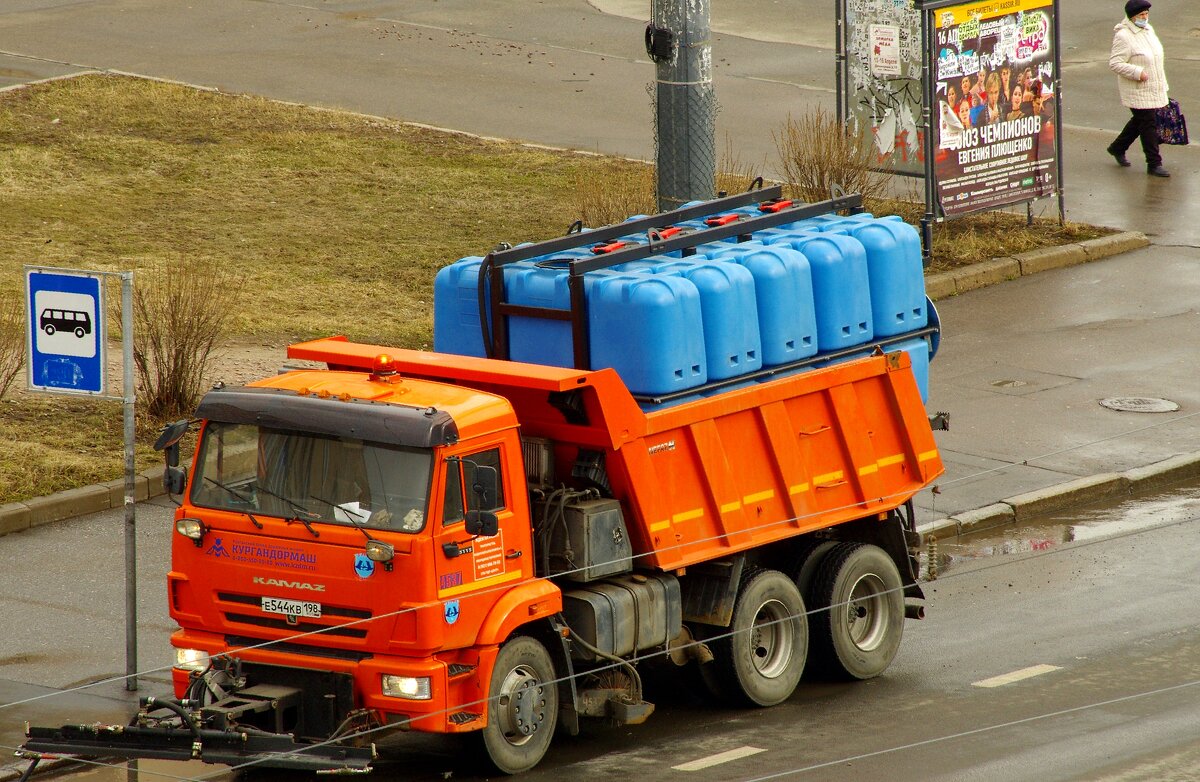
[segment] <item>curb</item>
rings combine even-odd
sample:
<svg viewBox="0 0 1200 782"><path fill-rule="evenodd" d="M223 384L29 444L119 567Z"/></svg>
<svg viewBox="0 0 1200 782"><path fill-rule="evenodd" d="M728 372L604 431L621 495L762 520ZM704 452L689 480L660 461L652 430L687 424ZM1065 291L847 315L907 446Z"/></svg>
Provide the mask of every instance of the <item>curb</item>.
<svg viewBox="0 0 1200 782"><path fill-rule="evenodd" d="M1134 468L1121 473L1107 473L1073 480L1012 497L982 508L965 511L917 527L924 546L931 538L944 539L977 530L1017 523L1082 504L1157 490L1178 482L1200 477L1200 451L1176 456L1144 467Z"/></svg>
<svg viewBox="0 0 1200 782"><path fill-rule="evenodd" d="M1141 232L1130 231L1118 233L1081 242L1032 250L1009 257L997 258L950 271L926 276L926 294L934 301L997 283L1049 270L1087 263L1151 245L1149 239Z"/></svg>
<svg viewBox="0 0 1200 782"><path fill-rule="evenodd" d="M101 484L97 484L61 491L48 496L0 505L0 536L83 515L124 507L125 501L125 480L121 478ZM161 468L150 468L134 475L134 500L140 502L163 494Z"/></svg>

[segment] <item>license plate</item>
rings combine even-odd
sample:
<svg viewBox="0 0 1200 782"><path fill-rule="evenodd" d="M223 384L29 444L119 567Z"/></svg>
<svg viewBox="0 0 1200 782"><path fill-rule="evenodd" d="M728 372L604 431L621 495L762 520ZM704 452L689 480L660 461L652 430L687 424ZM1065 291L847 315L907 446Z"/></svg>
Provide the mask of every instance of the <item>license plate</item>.
<svg viewBox="0 0 1200 782"><path fill-rule="evenodd" d="M261 597L261 607L263 612L310 618L321 618L321 604L316 602L309 602L266 597Z"/></svg>

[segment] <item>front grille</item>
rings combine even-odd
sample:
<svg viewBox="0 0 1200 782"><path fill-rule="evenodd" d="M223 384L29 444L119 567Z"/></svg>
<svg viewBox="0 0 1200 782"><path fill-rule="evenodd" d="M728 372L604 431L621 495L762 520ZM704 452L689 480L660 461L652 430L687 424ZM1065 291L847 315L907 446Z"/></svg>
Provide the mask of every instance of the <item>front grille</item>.
<svg viewBox="0 0 1200 782"><path fill-rule="evenodd" d="M265 639L236 635L227 635L224 640L231 649L241 649L252 647L279 652L314 657L359 662L373 658L372 654L358 651L311 646L307 644L284 641L271 641Z"/></svg>
<svg viewBox="0 0 1200 782"><path fill-rule="evenodd" d="M228 622L281 630L292 633L301 633L319 631L321 635L350 638L363 639L367 637L367 629L360 627L339 627L335 625L327 625L301 620L291 624L285 619L277 619L265 616L249 615L231 612L225 612L225 617Z"/></svg>

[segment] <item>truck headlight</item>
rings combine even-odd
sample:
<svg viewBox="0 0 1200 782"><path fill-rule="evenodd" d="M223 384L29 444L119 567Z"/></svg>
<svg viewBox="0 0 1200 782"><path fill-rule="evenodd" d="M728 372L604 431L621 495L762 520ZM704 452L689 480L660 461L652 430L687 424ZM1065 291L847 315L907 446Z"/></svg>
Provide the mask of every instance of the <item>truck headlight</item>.
<svg viewBox="0 0 1200 782"><path fill-rule="evenodd" d="M176 659L174 667L182 670L199 671L204 670L210 665L210 656L202 650L182 648L175 648L175 655Z"/></svg>
<svg viewBox="0 0 1200 782"><path fill-rule="evenodd" d="M382 687L383 695L411 700L431 700L431 677L413 677L393 675L382 675Z"/></svg>
<svg viewBox="0 0 1200 782"><path fill-rule="evenodd" d="M175 524L176 531L183 536L188 538L199 544L204 535L206 530L203 522L199 519L187 517L178 519Z"/></svg>

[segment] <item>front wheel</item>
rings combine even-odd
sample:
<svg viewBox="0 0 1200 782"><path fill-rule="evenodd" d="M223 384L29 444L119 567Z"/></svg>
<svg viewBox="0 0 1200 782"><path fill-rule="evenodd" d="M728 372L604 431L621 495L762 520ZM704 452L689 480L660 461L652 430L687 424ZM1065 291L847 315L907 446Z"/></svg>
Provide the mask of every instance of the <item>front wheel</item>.
<svg viewBox="0 0 1200 782"><path fill-rule="evenodd" d="M770 706L782 702L793 693L803 673L808 647L808 630L803 600L794 582L780 571L755 569L743 578L728 631L712 641L714 660L706 666L706 678L712 689L747 705Z"/></svg>
<svg viewBox="0 0 1200 782"><path fill-rule="evenodd" d="M904 617L903 585L896 565L888 554L876 546L859 543L842 543L827 552L814 574L810 592L814 660L825 673L845 678L866 679L878 676L888 667L896 654L902 637Z"/></svg>
<svg viewBox="0 0 1200 782"><path fill-rule="evenodd" d="M486 754L496 769L505 774L516 774L533 768L544 756L553 737L558 715L558 691L553 664L544 646L533 638L517 635L500 649L490 681L488 704L488 724L481 732L481 738Z"/></svg>

